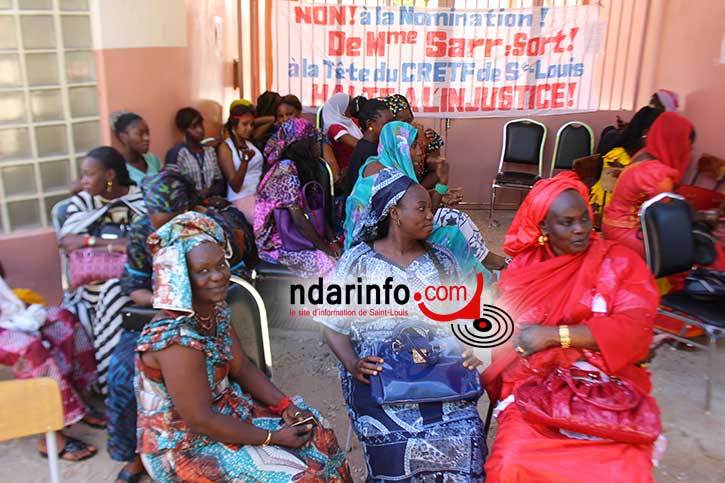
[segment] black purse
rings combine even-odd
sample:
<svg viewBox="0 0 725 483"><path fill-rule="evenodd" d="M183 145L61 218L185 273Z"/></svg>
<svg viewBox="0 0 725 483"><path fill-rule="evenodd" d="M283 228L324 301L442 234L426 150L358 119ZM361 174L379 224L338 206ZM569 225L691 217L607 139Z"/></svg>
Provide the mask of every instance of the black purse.
<svg viewBox="0 0 725 483"><path fill-rule="evenodd" d="M139 332L142 331L145 325L153 320L156 315L160 313L161 310L150 307L145 307L132 305L125 307L122 311L122 327L126 330Z"/></svg>

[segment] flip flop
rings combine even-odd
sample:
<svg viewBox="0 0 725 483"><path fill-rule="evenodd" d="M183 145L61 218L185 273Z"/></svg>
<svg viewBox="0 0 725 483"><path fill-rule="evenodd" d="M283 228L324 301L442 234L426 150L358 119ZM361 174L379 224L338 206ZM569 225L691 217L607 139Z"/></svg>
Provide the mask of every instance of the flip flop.
<svg viewBox="0 0 725 483"><path fill-rule="evenodd" d="M81 422L90 427L96 429L102 429L102 430L107 428L107 424L105 421L105 416L95 408L91 406L87 406L86 411L86 415L91 416L97 419L103 420L103 423L93 423L89 422L84 419L81 419Z"/></svg>
<svg viewBox="0 0 725 483"><path fill-rule="evenodd" d="M97 449L89 454L77 459L70 459L63 457L67 454L77 453L81 451L89 449L89 445L82 441L69 436L65 436L66 442L62 450L58 454L59 459L71 462L78 462L86 460L96 455ZM39 454L44 458L48 459L48 453L38 450Z"/></svg>
<svg viewBox="0 0 725 483"><path fill-rule="evenodd" d="M117 475L116 479L129 483L138 483L146 473L142 471L137 473L132 473L126 470L122 470Z"/></svg>

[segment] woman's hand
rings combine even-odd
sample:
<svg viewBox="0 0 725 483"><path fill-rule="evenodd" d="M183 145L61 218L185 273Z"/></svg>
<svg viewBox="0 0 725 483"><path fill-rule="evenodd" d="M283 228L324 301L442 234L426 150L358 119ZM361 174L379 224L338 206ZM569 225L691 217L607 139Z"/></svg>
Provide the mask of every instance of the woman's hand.
<svg viewBox="0 0 725 483"><path fill-rule="evenodd" d="M71 234L63 237L59 242L60 246L66 253L70 253L81 248L84 248L85 244L85 235L75 235Z"/></svg>
<svg viewBox="0 0 725 483"><path fill-rule="evenodd" d="M368 357L357 359L352 368L348 369L354 378L365 384L370 384L368 377L372 375L378 375L383 370L383 366L377 365L384 362L382 358L371 356Z"/></svg>
<svg viewBox="0 0 725 483"><path fill-rule="evenodd" d="M527 357L550 347L559 345L558 334L558 328L538 325L528 325L520 328L519 333L515 335L513 340L515 349L518 355L523 357Z"/></svg>
<svg viewBox="0 0 725 483"><path fill-rule="evenodd" d="M315 416L311 412L307 410L303 410L299 408L293 404L292 404L286 408L282 414L282 418L287 425L290 426L296 422Z"/></svg>
<svg viewBox="0 0 725 483"><path fill-rule="evenodd" d="M313 425L308 424L306 425L291 427L287 426L273 432L272 435L271 444L281 446L292 448L299 448L305 445L310 440L313 435Z"/></svg>
<svg viewBox="0 0 725 483"><path fill-rule="evenodd" d="M477 358L471 350L467 350L463 352L462 356L464 359L463 363L463 367L471 371L475 370L484 363L481 360Z"/></svg>
<svg viewBox="0 0 725 483"><path fill-rule="evenodd" d="M207 199L207 204L212 207L217 209L221 209L224 208L229 205L229 203L226 199L219 196L213 196Z"/></svg>
<svg viewBox="0 0 725 483"><path fill-rule="evenodd" d="M449 173L450 167L448 163L446 162L445 158L439 158L436 168L436 175L438 178L438 183L442 184L447 186L449 181Z"/></svg>
<svg viewBox="0 0 725 483"><path fill-rule="evenodd" d="M462 188L450 188L448 192L442 198L443 203L448 206L453 206L459 203L463 200Z"/></svg>

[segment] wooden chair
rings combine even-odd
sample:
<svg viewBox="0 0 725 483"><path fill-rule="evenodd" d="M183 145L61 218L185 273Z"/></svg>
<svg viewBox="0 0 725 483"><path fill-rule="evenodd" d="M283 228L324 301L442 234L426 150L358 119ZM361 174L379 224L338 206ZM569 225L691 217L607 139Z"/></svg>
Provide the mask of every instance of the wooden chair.
<svg viewBox="0 0 725 483"><path fill-rule="evenodd" d="M58 454L55 433L64 427L63 410L60 389L58 383L50 377L38 378L0 382L0 441L18 438L38 434L45 433L50 473L50 482L55 483L60 482L59 475Z"/></svg>

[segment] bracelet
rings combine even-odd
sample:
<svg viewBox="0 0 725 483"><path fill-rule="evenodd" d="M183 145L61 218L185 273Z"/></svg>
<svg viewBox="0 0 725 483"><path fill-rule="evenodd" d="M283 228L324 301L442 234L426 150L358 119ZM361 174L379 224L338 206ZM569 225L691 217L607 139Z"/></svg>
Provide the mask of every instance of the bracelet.
<svg viewBox="0 0 725 483"><path fill-rule="evenodd" d="M435 186L435 191L441 195L443 195L447 194L449 189L448 186L443 184L437 183Z"/></svg>
<svg viewBox="0 0 725 483"><path fill-rule="evenodd" d="M268 431L267 434L267 436L265 440L262 444L263 447L267 446L270 444L272 437L272 431Z"/></svg>
<svg viewBox="0 0 725 483"><path fill-rule="evenodd" d="M292 405L292 401L290 397L286 396L279 402L273 406L269 406L268 409L273 413L277 415L281 416L286 409L291 405Z"/></svg>
<svg viewBox="0 0 725 483"><path fill-rule="evenodd" d="M93 236L86 235L86 238L84 238L84 246L87 247L95 247L97 243L97 237Z"/></svg>
<svg viewBox="0 0 725 483"><path fill-rule="evenodd" d="M558 327L559 333L559 339L561 348L565 349L570 348L571 344L570 332L568 325L561 325Z"/></svg>
<svg viewBox="0 0 725 483"><path fill-rule="evenodd" d="M113 253L113 248L112 244L108 243L110 244L106 245L107 252L110 254Z"/></svg>

